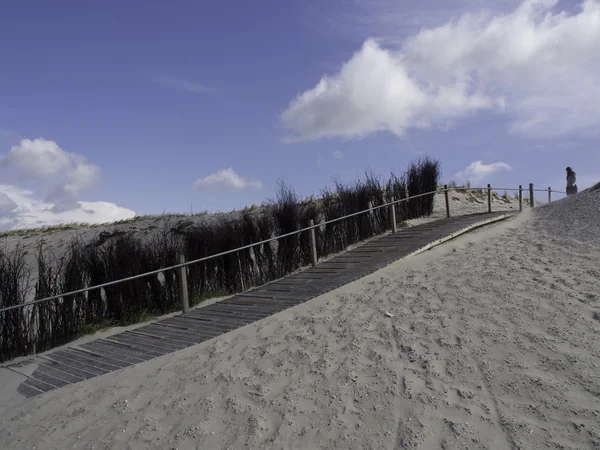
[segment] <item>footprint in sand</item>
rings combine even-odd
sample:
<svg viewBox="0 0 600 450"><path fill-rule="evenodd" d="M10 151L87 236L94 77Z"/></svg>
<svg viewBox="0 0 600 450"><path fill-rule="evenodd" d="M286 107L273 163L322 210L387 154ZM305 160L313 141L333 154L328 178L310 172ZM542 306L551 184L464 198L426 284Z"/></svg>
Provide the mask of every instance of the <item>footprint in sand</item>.
<svg viewBox="0 0 600 450"><path fill-rule="evenodd" d="M426 381L419 377L417 374L410 370L407 370L404 375L403 380L402 389L403 387L403 395L410 399L422 392L423 392L426 387Z"/></svg>

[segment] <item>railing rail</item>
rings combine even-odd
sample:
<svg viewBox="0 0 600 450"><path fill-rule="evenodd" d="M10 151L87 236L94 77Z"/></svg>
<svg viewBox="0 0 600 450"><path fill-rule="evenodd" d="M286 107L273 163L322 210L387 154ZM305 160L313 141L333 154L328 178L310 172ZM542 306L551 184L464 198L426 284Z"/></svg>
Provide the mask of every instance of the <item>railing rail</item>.
<svg viewBox="0 0 600 450"><path fill-rule="evenodd" d="M491 190L522 191L523 189L517 188L462 187L444 187L444 188L392 201L341 217L322 222L291 232L240 247L193 260L116 280L80 289L6 307L0 309L0 313L13 310L83 293L146 277L181 268L252 248L309 231L350 218L369 213L382 208L392 206L418 198L434 194L442 194L449 191L472 190ZM534 189L534 191L553 192L564 194L564 192L545 189Z"/></svg>

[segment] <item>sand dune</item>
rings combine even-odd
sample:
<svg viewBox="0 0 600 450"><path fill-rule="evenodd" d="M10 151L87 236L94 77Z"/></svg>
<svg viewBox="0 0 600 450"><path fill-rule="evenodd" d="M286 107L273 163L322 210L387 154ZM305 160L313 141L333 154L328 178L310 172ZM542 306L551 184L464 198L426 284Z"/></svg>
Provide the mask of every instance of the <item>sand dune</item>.
<svg viewBox="0 0 600 450"><path fill-rule="evenodd" d="M0 416L1 448L80 449L229 449L246 448L285 449L503 448L598 448L600 444L600 247L599 194L586 193L520 215L505 223L469 234L424 254L393 265L370 276L304 304L192 348L40 396Z"/></svg>

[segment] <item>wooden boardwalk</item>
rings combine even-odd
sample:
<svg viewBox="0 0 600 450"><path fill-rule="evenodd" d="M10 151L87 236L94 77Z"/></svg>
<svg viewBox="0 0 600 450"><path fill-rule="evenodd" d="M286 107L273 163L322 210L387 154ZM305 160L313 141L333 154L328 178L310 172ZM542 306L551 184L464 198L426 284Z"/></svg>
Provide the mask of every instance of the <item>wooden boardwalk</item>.
<svg viewBox="0 0 600 450"><path fill-rule="evenodd" d="M318 265L248 292L236 295L225 300L131 330L76 346L72 346L33 357L38 366L30 376L16 388L23 395L29 397L126 367L195 345L302 303L374 272L439 240L451 236L477 224L511 214L506 212L470 215L440 220L409 228L401 229L395 234L383 235Z"/></svg>

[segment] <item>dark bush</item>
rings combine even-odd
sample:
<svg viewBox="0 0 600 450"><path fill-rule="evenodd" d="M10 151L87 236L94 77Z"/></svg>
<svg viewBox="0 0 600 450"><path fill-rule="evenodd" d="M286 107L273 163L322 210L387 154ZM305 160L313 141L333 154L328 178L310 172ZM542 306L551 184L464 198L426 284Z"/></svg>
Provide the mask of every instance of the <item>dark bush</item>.
<svg viewBox="0 0 600 450"><path fill-rule="evenodd" d="M18 247L8 254L0 248L0 308L11 307L25 302L30 289L30 282L31 270L26 266L25 253L22 248ZM32 332L34 328L30 318L31 316L30 309L18 308L0 313L0 359L3 361L35 351Z"/></svg>

